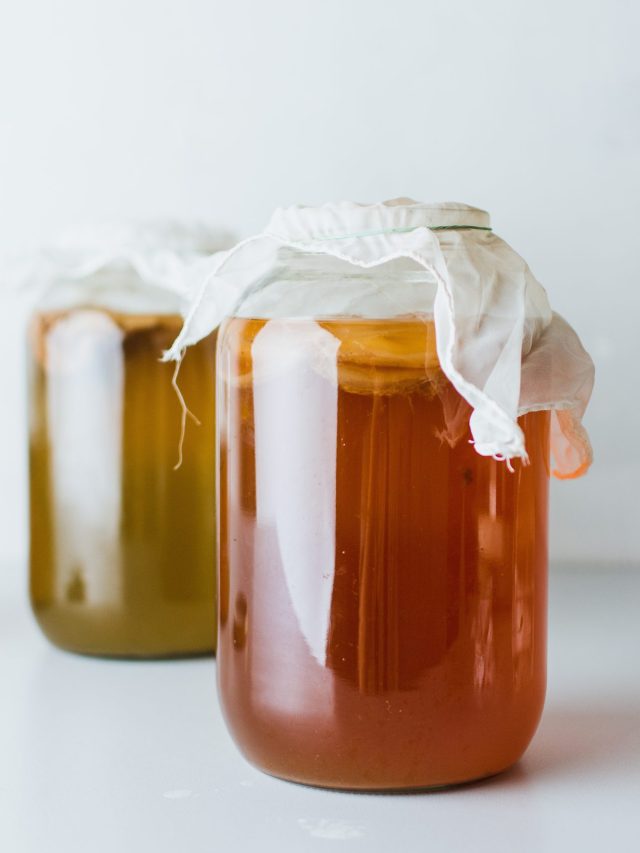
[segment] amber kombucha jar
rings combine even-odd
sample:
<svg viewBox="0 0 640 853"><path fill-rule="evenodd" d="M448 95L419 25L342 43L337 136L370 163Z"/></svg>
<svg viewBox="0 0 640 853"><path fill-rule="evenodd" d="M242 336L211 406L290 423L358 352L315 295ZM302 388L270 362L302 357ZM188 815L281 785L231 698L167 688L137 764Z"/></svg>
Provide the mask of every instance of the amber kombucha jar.
<svg viewBox="0 0 640 853"><path fill-rule="evenodd" d="M187 353L179 377L179 387L201 426L188 426L181 466L175 470L180 445L181 408L172 384L173 367L158 360L178 334L182 321L169 301L148 296L134 311L110 307L108 303L39 310L33 317L29 335L30 389L30 588L33 611L42 630L53 643L65 649L86 654L129 657L165 657L212 653L215 648L215 614L214 339L210 336Z"/></svg>
<svg viewBox="0 0 640 853"><path fill-rule="evenodd" d="M428 314L411 313L388 317L321 315L322 295L313 309L316 317L286 316L286 293L301 286L279 282L279 316L250 316L261 303L256 300L220 328L218 353L219 531L220 610L218 668L222 707L232 734L248 759L266 772L298 782L344 789L395 790L446 786L496 774L519 760L535 732L543 707L546 674L547 516L549 464L549 413L536 411L521 418L530 464L506 463L477 455L469 439L469 408L442 373L436 353L434 326ZM362 315L374 313L378 303L364 300Z"/></svg>

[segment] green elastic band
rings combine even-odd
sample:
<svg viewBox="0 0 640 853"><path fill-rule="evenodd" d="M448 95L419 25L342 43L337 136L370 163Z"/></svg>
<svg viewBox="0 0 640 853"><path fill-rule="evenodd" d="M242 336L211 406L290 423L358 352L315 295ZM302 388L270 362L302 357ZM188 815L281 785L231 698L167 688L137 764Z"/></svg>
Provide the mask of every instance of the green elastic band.
<svg viewBox="0 0 640 853"><path fill-rule="evenodd" d="M491 227L468 225L455 225L429 226L418 225L410 227L395 228L341 235L332 236L320 238L313 238L315 242L332 241L346 239L355 239L363 237L376 236L395 233L407 233L415 230L421 227L426 227L430 230L434 231L447 230L471 230L492 231Z"/></svg>
<svg viewBox="0 0 640 853"><path fill-rule="evenodd" d="M436 231L441 230L458 230L462 229L467 230L473 230L492 231L492 228L487 226L461 225L446 225L444 226L428 226L430 230ZM414 230L412 229L406 229L409 230Z"/></svg>

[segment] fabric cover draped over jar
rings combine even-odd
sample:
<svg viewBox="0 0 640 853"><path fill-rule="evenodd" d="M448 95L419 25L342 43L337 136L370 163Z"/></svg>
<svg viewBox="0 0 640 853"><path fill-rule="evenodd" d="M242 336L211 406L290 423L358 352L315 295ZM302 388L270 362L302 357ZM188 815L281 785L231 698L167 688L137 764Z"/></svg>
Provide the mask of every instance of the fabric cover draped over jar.
<svg viewBox="0 0 640 853"><path fill-rule="evenodd" d="M531 411L552 411L551 442L554 475L560 479L581 476L592 462L592 450L582 420L593 387L594 366L573 328L558 314L552 311L546 292L522 258L492 231L487 212L461 203L422 204L405 198L375 204L337 203L317 207L295 206L276 210L266 230L211 258L188 312L183 330L164 358L179 360L185 348L206 336L255 289L274 264L278 247L332 256L360 268L370 268L404 258L422 267L434 283L434 299L416 312L434 321L439 362L446 377L472 408L469 425L477 453L505 460L528 457L518 417ZM380 306L388 317L394 298L392 285L380 294ZM350 304L346 287L343 305L336 303L336 314L357 315L357 305Z"/></svg>
<svg viewBox="0 0 640 853"><path fill-rule="evenodd" d="M233 242L228 234L200 223L190 223L167 220L143 220L105 223L78 226L65 230L54 240L36 252L7 261L0 277L25 289L36 302L62 308L75 305L80 301L124 312L146 311L149 288L166 295L169 307L185 314L191 302L194 288L200 283L211 262L212 254L230 246Z"/></svg>

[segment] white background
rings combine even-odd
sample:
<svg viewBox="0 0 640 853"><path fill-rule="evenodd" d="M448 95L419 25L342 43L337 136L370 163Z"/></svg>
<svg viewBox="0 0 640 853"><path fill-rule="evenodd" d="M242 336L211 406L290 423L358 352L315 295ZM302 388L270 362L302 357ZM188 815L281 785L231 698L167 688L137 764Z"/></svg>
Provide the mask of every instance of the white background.
<svg viewBox="0 0 640 853"><path fill-rule="evenodd" d="M637 227L640 169L639 49L640 5L632 0L313 0L107 0L0 0L0 256L25 249L71 223L124 216L164 215L208 220L244 235L261 228L275 205L340 199L375 200L407 194L421 200L459 200L489 209L495 229L525 257L550 294L553 306L572 321L597 363L597 387L587 419L597 460L587 479L553 487L552 555L557 563L640 562L640 408L639 395L640 261ZM19 564L26 554L25 414L20 301L3 293L0 299L0 558Z"/></svg>

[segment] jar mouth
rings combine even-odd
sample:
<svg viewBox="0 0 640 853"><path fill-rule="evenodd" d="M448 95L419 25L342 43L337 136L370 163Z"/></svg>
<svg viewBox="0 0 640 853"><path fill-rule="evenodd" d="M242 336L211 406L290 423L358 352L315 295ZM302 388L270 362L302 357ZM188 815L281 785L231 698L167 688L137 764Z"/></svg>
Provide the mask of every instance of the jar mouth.
<svg viewBox="0 0 640 853"><path fill-rule="evenodd" d="M333 241L351 239L356 239L368 237L382 236L387 234L406 233L410 233L420 227L425 227L432 231L459 230L469 230L492 231L491 226L485 226L466 224L450 224L448 225L419 225L403 227L389 228L377 230L365 231L357 233L335 234L312 238L317 242Z"/></svg>
<svg viewBox="0 0 640 853"><path fill-rule="evenodd" d="M314 207L298 205L275 210L266 232L274 236L287 236L287 242L318 242L353 239L410 232L420 228L427 228L431 230L464 229L491 231L490 218L487 211L457 202L449 202L425 204L409 199L396 199L373 204L346 202L332 203Z"/></svg>

